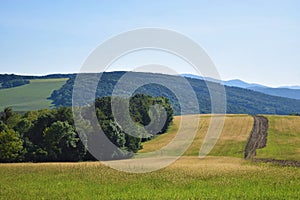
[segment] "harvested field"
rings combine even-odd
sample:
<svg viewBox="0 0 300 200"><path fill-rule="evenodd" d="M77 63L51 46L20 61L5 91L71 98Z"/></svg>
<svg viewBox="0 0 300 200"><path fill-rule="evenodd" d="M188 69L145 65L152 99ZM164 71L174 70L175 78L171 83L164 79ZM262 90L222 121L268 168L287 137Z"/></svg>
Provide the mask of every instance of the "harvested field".
<svg viewBox="0 0 300 200"><path fill-rule="evenodd" d="M253 120L252 116L246 115L226 115L223 130L217 142L212 150L209 155L214 156L230 156L234 157L243 158L243 154L245 146L251 130L253 126ZM168 144L175 136L178 130L180 123L181 117L190 118L197 117L194 115L190 115L186 116L175 116L173 124L167 134L160 135L153 139L143 144L143 149L139 152L141 153L154 151ZM198 156L200 148L203 142L205 136L208 130L209 124L211 119L210 115L200 115L200 119L199 123L198 130L192 143L184 154L186 156Z"/></svg>

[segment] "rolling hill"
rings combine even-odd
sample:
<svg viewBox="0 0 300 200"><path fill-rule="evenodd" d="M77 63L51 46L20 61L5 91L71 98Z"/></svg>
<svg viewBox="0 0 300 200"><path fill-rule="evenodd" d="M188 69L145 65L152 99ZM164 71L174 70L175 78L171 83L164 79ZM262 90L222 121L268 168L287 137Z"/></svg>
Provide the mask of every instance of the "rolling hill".
<svg viewBox="0 0 300 200"><path fill-rule="evenodd" d="M64 106L71 106L73 86L76 74L52 74L54 75L40 76L0 75L0 83L15 79L21 79L31 80L31 84L7 89L0 89L0 110L10 105L14 110L19 111L44 108ZM225 86L227 101L227 113L254 114L283 114L300 113L300 100L280 97L268 95L264 93L242 88ZM198 100L200 109L200 113L211 113L210 96L206 83L203 80L193 77L191 78L186 78L194 90ZM143 93L155 96L163 96L170 99L176 114L180 115L180 106L177 98L169 89L157 84L149 84L139 88L134 93ZM110 96L115 86L119 79L126 72L111 72L104 73L96 93L96 97ZM170 75L135 72L129 72L133 77L137 77L140 81L154 77L159 78L160 82L176 85L180 91L186 92L178 82L178 77ZM127 83L129 87L137 83L129 80ZM191 107L187 114L197 113ZM91 82L92 78L88 75L86 80ZM218 83L211 82L212 84L218 85ZM89 91L87 87L84 90ZM292 89L283 89L287 91ZM85 83L83 82L83 88Z"/></svg>
<svg viewBox="0 0 300 200"><path fill-rule="evenodd" d="M276 88L264 86L264 85L252 83L248 83L244 81L237 79L229 80L225 81L215 80L217 79L206 78L206 80L223 83L224 85L233 87L237 87L241 88L248 89L266 94L272 95L275 96L290 98L295 99L300 99L300 86L284 86ZM189 74L182 74L182 76L196 79L203 80L203 77L195 75Z"/></svg>
<svg viewBox="0 0 300 200"><path fill-rule="evenodd" d="M300 99L300 89L281 88L277 88L263 87L258 87L257 86L248 88L249 89L260 92L271 95L285 97L295 99Z"/></svg>
<svg viewBox="0 0 300 200"><path fill-rule="evenodd" d="M248 115L227 115L225 119L225 123L220 137L217 143L209 155L212 156L230 156L232 157L243 158L244 154L244 149L247 142L248 137L253 125L253 118ZM170 129L167 133L158 136L150 141L145 142L143 145L143 149L139 151L141 153L150 152L160 148L168 144L175 136L178 130L179 125L180 127L181 116L177 116L175 116L173 122L174 122ZM199 127L195 137L191 145L184 154L184 156L198 156L200 148L203 142L205 136L208 130L209 124L211 119L210 115L200 115ZM189 118L193 118L197 115L188 115L181 117Z"/></svg>
<svg viewBox="0 0 300 200"><path fill-rule="evenodd" d="M52 101L48 99L53 91L60 88L68 80L65 78L55 78L57 79L51 78L53 79L31 79L29 84L17 87L4 89L0 89L0 110L2 110L6 107L12 107L13 110L20 111L35 110L45 108L49 108L53 106Z"/></svg>
<svg viewBox="0 0 300 200"><path fill-rule="evenodd" d="M225 86L227 102L227 113L235 114L283 114L300 113L300 100L273 96L247 89ZM159 74L136 72L127 72L126 75L133 77L126 81L126 87L134 87L139 83L143 83L143 80L150 80L155 79L164 85L172 84L176 86L178 90L185 94L185 89L182 85L178 84L178 76ZM186 78L196 94L200 109L200 113L211 113L210 95L206 83L202 80L191 78ZM180 105L176 96L167 88L158 84L148 84L138 88L134 93L142 93L154 96L163 96L170 99L176 114L180 116ZM115 86L120 78L126 73L124 72L110 72L106 73L103 73L96 92L96 97L111 96ZM75 76L70 78L62 88L53 92L51 96L54 105L59 106L71 106L72 98L72 94ZM88 93L91 88L87 84L93 81L97 81L95 74L85 74L86 77L83 79L80 86L83 88L83 91ZM186 114L197 114L194 108L190 108ZM213 88L218 87L218 83L210 82ZM187 93L184 97L190 98ZM123 90L125 94L127 91ZM212 92L219 92L215 90Z"/></svg>
<svg viewBox="0 0 300 200"><path fill-rule="evenodd" d="M269 122L268 136L267 143L266 147L261 149L257 149L257 158L265 158L263 159L270 158L280 160L293 160L300 161L300 117L298 116L279 116L267 115Z"/></svg>
<svg viewBox="0 0 300 200"><path fill-rule="evenodd" d="M256 158L283 160L289 160L300 161L300 116L286 116L266 115L269 121L269 126L266 147L257 150ZM226 115L225 122L222 132L218 141L208 156L221 156L243 158L244 156L244 150L253 125L253 117L248 115ZM192 118L197 116L194 115L186 116L175 116L173 124L168 132L144 143L143 145L143 149L138 152L142 153L150 152L160 148L168 144L175 136L180 125L181 117ZM193 142L183 156L196 156L199 154L199 150L202 144L208 129L209 123L211 118L210 115L200 115L199 127Z"/></svg>

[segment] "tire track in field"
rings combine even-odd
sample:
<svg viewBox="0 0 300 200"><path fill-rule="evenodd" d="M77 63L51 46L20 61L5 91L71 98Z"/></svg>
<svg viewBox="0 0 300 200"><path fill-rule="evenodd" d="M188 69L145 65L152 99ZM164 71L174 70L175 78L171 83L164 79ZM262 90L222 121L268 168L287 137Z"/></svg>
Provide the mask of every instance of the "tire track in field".
<svg viewBox="0 0 300 200"><path fill-rule="evenodd" d="M244 158L247 159L252 159L256 154L256 149L264 148L266 146L267 140L268 120L266 117L260 116L253 116L254 118L254 122L252 130L244 151Z"/></svg>

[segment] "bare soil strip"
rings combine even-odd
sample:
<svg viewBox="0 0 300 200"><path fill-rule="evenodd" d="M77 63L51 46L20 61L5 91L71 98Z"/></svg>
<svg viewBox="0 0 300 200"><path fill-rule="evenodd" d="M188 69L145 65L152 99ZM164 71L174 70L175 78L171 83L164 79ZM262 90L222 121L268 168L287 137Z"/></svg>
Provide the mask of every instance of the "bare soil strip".
<svg viewBox="0 0 300 200"><path fill-rule="evenodd" d="M266 117L260 116L254 116L254 124L247 143L245 149L244 154L244 158L247 159L252 159L256 154L256 149L263 148L266 146L267 140L268 120Z"/></svg>
<svg viewBox="0 0 300 200"><path fill-rule="evenodd" d="M282 166L287 166L300 167L300 161L290 160L278 160L270 158L254 158L255 155L256 157L256 149L258 149L266 147L267 142L268 120L266 117L260 116L253 116L254 118L254 124L244 151L244 158L246 159L250 159L254 162L258 162L271 163Z"/></svg>

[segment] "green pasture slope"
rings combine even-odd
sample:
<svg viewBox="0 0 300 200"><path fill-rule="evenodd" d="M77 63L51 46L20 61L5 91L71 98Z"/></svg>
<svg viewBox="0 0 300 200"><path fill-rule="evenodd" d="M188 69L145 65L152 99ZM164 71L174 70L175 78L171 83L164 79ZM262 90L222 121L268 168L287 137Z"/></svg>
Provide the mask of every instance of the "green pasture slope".
<svg viewBox="0 0 300 200"><path fill-rule="evenodd" d="M98 162L66 163L34 163L0 164L0 199L300 199L300 168L294 167L284 167L268 163L255 163L243 160L243 149L249 134L253 121L251 116L241 115L230 115L226 119L222 135L210 155L203 159L199 159L196 155L198 151L208 126L209 118L206 116L202 118L195 140L183 157L168 167L154 172L143 174L132 174L118 171L110 168ZM280 158L289 158L297 159L297 152L300 146L298 142L300 129L300 117L274 116L267 116L270 121L270 140L264 153L259 150L257 156L276 158L280 151ZM150 151L163 146L175 136L180 122L180 117L176 116L173 124L168 132L144 144L144 152ZM275 139L279 136L285 139L281 144L281 151L274 150L280 141ZM284 154L295 155L290 157ZM288 148L291 144L294 148Z"/></svg>
<svg viewBox="0 0 300 200"><path fill-rule="evenodd" d="M30 80L30 84L25 85L17 87L5 89L0 89L0 110L2 110L6 107L12 107L16 111L22 111L35 110L45 108L51 108L51 100L47 99L53 91L58 89L68 80L65 78L60 78L58 79L38 79Z"/></svg>
<svg viewBox="0 0 300 200"><path fill-rule="evenodd" d="M269 121L269 127L268 131L267 144L265 148L259 149L257 151L257 158L270 158L278 160L291 160L300 161L300 116L275 116L269 115L271 116L266 116Z"/></svg>

